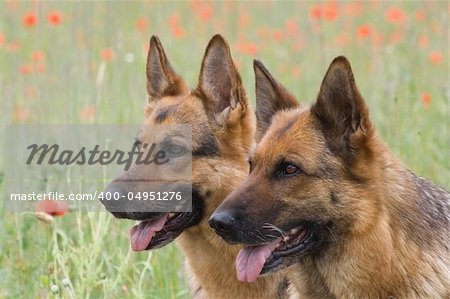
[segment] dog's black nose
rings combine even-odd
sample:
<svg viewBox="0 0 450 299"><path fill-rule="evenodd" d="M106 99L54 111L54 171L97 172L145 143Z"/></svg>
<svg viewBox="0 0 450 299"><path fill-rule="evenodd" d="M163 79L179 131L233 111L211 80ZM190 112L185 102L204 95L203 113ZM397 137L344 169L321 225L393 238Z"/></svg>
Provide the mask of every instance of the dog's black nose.
<svg viewBox="0 0 450 299"><path fill-rule="evenodd" d="M233 229L236 223L236 217L235 213L232 212L234 211L222 211L220 212L215 213L210 217L209 221L209 225L218 233L226 233Z"/></svg>
<svg viewBox="0 0 450 299"><path fill-rule="evenodd" d="M106 208L110 212L126 212L126 200L125 202L126 196L126 191L122 187L115 183L111 183L102 193L102 194L99 198L101 202Z"/></svg>

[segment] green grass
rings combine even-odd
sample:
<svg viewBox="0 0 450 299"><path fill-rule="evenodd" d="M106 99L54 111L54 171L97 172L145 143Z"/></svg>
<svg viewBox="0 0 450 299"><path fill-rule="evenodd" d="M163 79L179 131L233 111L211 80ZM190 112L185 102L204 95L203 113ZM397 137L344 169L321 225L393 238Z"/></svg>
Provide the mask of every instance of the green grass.
<svg viewBox="0 0 450 299"><path fill-rule="evenodd" d="M0 11L0 136L6 135L5 125L12 123L39 123L62 124L97 123L104 124L141 123L146 98L145 85L145 48L152 33L159 35L174 68L194 87L196 82L204 49L210 37L217 32L222 33L229 41L250 99L254 102L252 59L256 57L262 60L273 74L304 103L312 103L326 69L332 58L340 54L346 55L352 63L358 85L368 104L377 129L396 155L415 172L448 188L450 184L449 133L449 75L448 4L444 2L360 2L360 11L355 15L349 14L351 2L339 3L336 20L311 20L310 13L313 2L231 2L209 3L210 8L186 2L120 3L92 2L1 2ZM182 269L183 257L174 245L149 253L133 253L129 248L128 231L131 223L116 220L106 213L83 213L75 210L49 224L39 221L32 212L16 213L6 211L3 199L0 206L0 298L177 298L188 297ZM405 19L397 23L386 22L385 13L391 7L399 7L405 14ZM25 14L31 11L38 15L38 24L30 29L22 24ZM60 11L63 21L57 26L48 25L47 16L52 11ZM9 174L4 173L6 163L15 163L13 157L2 157L0 161L0 181ZM365 38L357 37L358 28L365 23L372 27L371 35ZM106 47L114 51L114 58L105 62L101 54ZM439 52L444 59L439 63L429 62L432 52ZM143 30L138 30L135 23L142 17L148 22ZM41 62L33 62L34 51L40 51L45 55ZM431 95L431 102L426 106L421 100L423 92ZM59 292L54 295L51 291L52 286L58 286ZM69 279L70 286L63 286L63 279ZM27 67L36 70L26 75Z"/></svg>

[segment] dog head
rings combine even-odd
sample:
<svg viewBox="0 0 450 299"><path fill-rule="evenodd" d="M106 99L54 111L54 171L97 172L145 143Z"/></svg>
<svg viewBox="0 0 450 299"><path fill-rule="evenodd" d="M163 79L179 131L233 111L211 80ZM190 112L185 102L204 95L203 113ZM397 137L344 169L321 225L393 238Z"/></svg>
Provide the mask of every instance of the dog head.
<svg viewBox="0 0 450 299"><path fill-rule="evenodd" d="M167 213L141 212L135 201L102 201L106 208L117 217L142 221L131 229L131 246L136 251L158 248L168 244L184 231L193 227L210 229L207 222L209 216L231 190L248 172L247 154L254 141L254 115L248 103L240 76L233 62L228 44L221 35L215 35L209 42L203 59L198 84L195 89L190 89L181 77L174 71L158 38L154 35L150 41L146 67L148 102L145 111L145 127L152 128L153 125L191 125L192 134L192 212ZM124 194L149 191L146 183L136 183L137 176L148 171L143 165L134 165L107 186L105 193L115 193ZM170 138L167 151L175 155L182 155L186 149L182 140ZM150 135L161 132L146 132L144 128L137 136L135 145L150 143L147 139Z"/></svg>
<svg viewBox="0 0 450 299"><path fill-rule="evenodd" d="M316 102L310 107L300 107L291 95L270 74L259 61L254 63L257 86L257 107L258 133L264 135L250 158L250 173L248 179L231 193L211 217L210 224L223 239L230 243L241 243L248 246L239 253L236 263L239 280L253 281L261 274L292 265L306 256L319 257L333 247L340 246L340 240L344 235L361 233L370 225L377 204L369 200L373 195L369 186L372 174L373 154L370 144L374 134L365 103L356 86L350 64L345 57L337 57L332 62L323 80Z"/></svg>

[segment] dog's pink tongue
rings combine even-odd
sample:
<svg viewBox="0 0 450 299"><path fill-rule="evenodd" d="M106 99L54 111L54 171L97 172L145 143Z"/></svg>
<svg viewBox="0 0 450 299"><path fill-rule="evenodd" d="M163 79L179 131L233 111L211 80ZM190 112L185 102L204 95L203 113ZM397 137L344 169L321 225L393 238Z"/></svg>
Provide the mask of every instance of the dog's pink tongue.
<svg viewBox="0 0 450 299"><path fill-rule="evenodd" d="M150 243L152 238L156 232L160 231L163 227L168 217L168 212L159 218L153 221L143 221L137 225L133 226L130 232L131 246L134 251L142 251L146 249Z"/></svg>
<svg viewBox="0 0 450 299"><path fill-rule="evenodd" d="M276 247L280 240L280 238L272 242L261 246L249 247L242 249L239 253L236 259L236 267L238 280L245 282L253 282L257 279L260 274L267 259L271 254Z"/></svg>

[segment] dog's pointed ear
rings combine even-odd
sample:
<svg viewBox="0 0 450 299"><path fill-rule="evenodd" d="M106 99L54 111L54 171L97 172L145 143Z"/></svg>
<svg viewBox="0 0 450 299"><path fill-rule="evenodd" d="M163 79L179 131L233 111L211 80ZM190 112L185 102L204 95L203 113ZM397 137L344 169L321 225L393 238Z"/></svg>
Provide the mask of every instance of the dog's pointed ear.
<svg viewBox="0 0 450 299"><path fill-rule="evenodd" d="M233 62L229 46L224 38L220 35L216 34L210 40L206 49L202 64L199 78L198 89L203 93L207 108L217 114L228 111L228 108L234 109L238 103L245 107L247 105L247 101L240 76Z"/></svg>
<svg viewBox="0 0 450 299"><path fill-rule="evenodd" d="M276 80L273 77L263 64L261 61L255 59L253 63L255 78L256 102L257 135L255 140L259 141L265 133L271 124L272 118L279 110L290 109L298 107L299 105L295 97L281 84Z"/></svg>
<svg viewBox="0 0 450 299"><path fill-rule="evenodd" d="M149 97L149 101L157 100L165 96L171 96L181 94L186 88L185 84L181 77L174 71L169 62L160 41L157 36L153 35L150 40L149 48L147 58L146 72L147 80L147 90Z"/></svg>
<svg viewBox="0 0 450 299"><path fill-rule="evenodd" d="M317 99L316 103L312 106L311 110L321 122L324 135L331 142L332 146L339 150L352 147L350 143L352 135L357 132L367 133L371 128L368 111L363 98L360 94L356 85L350 63L344 56L339 56L334 59L328 69L322 83Z"/></svg>

